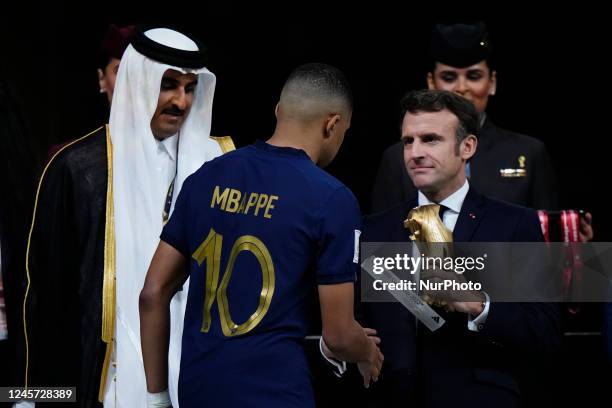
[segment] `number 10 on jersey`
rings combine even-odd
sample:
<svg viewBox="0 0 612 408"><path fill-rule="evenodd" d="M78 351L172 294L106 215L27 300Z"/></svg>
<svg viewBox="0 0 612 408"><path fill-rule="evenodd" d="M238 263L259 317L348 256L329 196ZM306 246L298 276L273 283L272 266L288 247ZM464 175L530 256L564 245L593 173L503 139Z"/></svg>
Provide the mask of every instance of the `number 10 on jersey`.
<svg viewBox="0 0 612 408"><path fill-rule="evenodd" d="M211 228L207 237L191 256L200 266L206 261L205 291L204 296L203 317L201 331L205 333L209 332L211 325L211 309L216 297L222 330L225 336L231 337L247 333L257 326L267 313L274 293L275 283L275 277L274 266L269 252L264 243L256 237L251 235L244 235L239 237L232 246L226 267L220 285L219 278L221 266L221 253L223 241L223 236ZM238 325L231 318L228 301L227 290L237 256L241 251L249 251L254 255L259 263L262 276L262 288L260 293L258 306L254 313L243 323Z"/></svg>

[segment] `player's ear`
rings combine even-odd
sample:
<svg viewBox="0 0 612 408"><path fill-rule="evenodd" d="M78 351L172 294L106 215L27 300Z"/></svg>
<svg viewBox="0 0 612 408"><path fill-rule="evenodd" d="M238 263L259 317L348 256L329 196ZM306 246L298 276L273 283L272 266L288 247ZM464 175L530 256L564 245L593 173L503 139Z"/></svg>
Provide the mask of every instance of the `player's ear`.
<svg viewBox="0 0 612 408"><path fill-rule="evenodd" d="M331 113L333 114L329 114L325 121L325 127L324 132L325 138L327 138L331 136L336 129L337 125L340 120L340 116L339 114L335 114Z"/></svg>

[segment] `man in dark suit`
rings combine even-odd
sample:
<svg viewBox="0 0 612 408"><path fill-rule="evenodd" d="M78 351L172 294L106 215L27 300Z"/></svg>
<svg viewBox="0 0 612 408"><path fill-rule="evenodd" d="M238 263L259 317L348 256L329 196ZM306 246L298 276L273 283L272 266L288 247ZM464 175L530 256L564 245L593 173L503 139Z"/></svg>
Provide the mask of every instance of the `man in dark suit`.
<svg viewBox="0 0 612 408"><path fill-rule="evenodd" d="M520 359L554 350L560 341L559 313L556 306L543 303L497 303L481 292L479 301L450 301L446 307L452 312L438 310L447 322L433 333L417 322L413 315L399 303L362 303L362 311L364 323L378 331L385 360L380 383L375 386L375 401L378 406L414 406L415 401L433 407L516 407L521 405L521 390L516 369ZM408 93L402 100L402 134L403 154L407 172L418 191L409 201L366 219L361 242L402 242L410 240L410 232L404 228L403 221L411 209L419 205L438 204L445 210L441 218L446 228L452 232L453 240L459 242L527 242L543 240L537 216L534 211L483 196L467 181L466 166L475 153L478 143L478 114L470 102L450 92L425 90ZM527 274L533 271L516 271Z"/></svg>
<svg viewBox="0 0 612 408"><path fill-rule="evenodd" d="M485 113L490 97L496 94L497 76L492 59L492 51L485 23L473 25L462 24L448 25L435 25L430 48L431 66L426 76L428 88L451 91L471 101L478 111L481 130L478 150L467 170L470 184L487 196L536 209L558 209L558 200L554 172L544 144L537 139L497 127ZM379 212L416 195L416 190L406 171L402 159L403 145L399 141L384 152L376 178L372 199L372 212Z"/></svg>

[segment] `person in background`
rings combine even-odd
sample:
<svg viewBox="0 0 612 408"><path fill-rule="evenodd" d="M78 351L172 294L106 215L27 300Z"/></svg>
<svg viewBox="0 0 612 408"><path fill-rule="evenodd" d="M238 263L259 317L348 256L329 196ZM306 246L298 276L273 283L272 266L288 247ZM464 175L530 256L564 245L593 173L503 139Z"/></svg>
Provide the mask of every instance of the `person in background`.
<svg viewBox="0 0 612 408"><path fill-rule="evenodd" d="M544 144L535 138L498 127L486 112L490 99L497 93L498 79L493 48L486 25L481 22L474 24L438 24L433 28L429 50L430 66L425 79L429 90L450 90L474 103L479 116L480 134L478 151L467 165L466 171L469 182L483 194L498 199L539 210L559 210L557 183L552 164ZM416 190L402 161L403 144L399 141L385 150L380 163L372 194L372 212L378 212L414 197ZM588 212L581 220L580 237L583 242L593 240L592 215Z"/></svg>
<svg viewBox="0 0 612 408"><path fill-rule="evenodd" d="M117 74L122 56L125 50L129 44L135 33L135 25L129 25L121 28L111 23L107 29L103 38L100 44L100 48L97 71L100 93L105 94L107 98L109 106L111 106L116 79Z"/></svg>

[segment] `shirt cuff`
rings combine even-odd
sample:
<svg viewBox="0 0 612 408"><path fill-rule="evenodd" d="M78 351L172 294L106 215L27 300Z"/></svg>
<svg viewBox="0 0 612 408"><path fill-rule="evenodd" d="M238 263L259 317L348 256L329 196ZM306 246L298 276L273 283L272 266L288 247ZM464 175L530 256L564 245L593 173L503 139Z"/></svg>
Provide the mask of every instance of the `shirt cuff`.
<svg viewBox="0 0 612 408"><path fill-rule="evenodd" d="M490 298L486 292L482 292L485 296L485 300L483 303L483 311L479 315L475 317L471 315L468 315L468 321L467 325L469 331L479 332L483 328L485 323L488 316L490 305Z"/></svg>
<svg viewBox="0 0 612 408"><path fill-rule="evenodd" d="M323 350L323 343L324 341L322 335L319 340L319 347L321 355L325 358L326 362L327 361L334 366L334 371L333 371L336 376L340 378L346 372L347 368L346 362L344 361L334 359L327 356L325 354Z"/></svg>
<svg viewBox="0 0 612 408"><path fill-rule="evenodd" d="M147 408L166 408L171 406L171 402L168 389L158 393L151 393L147 392Z"/></svg>

